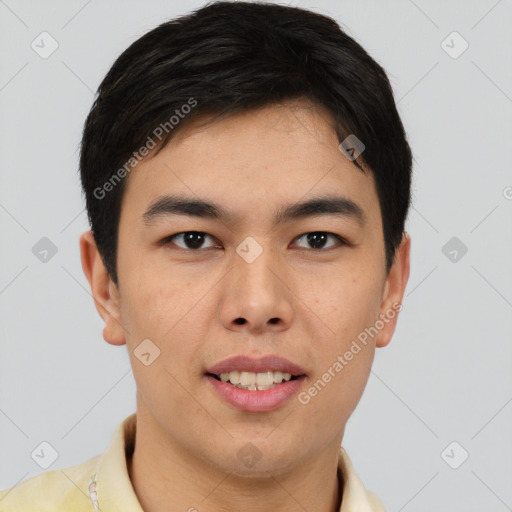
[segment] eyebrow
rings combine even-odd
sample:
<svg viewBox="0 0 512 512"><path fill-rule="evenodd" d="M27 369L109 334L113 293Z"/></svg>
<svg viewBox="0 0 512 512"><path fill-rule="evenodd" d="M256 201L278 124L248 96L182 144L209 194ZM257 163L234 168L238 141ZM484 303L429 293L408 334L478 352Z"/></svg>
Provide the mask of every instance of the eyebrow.
<svg viewBox="0 0 512 512"><path fill-rule="evenodd" d="M154 224L163 218L176 215L183 215L215 220L225 223L233 223L238 219L235 215L221 206L204 200L174 195L166 195L158 198L152 203L142 216L143 223L147 226ZM366 215L363 209L356 203L348 198L340 196L318 196L306 201L281 207L275 214L273 219L275 225L304 218L322 215L329 215L354 219L361 227L366 221Z"/></svg>

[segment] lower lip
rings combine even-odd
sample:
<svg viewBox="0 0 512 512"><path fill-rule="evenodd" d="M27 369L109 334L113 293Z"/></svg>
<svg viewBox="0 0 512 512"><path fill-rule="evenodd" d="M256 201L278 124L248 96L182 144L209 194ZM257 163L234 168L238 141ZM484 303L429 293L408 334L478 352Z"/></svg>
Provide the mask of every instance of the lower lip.
<svg viewBox="0 0 512 512"><path fill-rule="evenodd" d="M223 398L232 405L241 410L251 412L263 412L275 410L281 406L295 394L301 386L305 378L305 375L289 381L285 381L268 390L247 390L238 388L226 382L220 381L208 375L204 376L219 394Z"/></svg>

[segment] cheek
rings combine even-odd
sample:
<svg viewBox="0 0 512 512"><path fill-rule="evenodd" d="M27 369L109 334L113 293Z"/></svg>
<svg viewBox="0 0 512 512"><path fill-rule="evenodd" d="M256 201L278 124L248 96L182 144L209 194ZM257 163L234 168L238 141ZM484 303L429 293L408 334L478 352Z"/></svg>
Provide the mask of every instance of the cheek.
<svg viewBox="0 0 512 512"><path fill-rule="evenodd" d="M335 414L341 419L346 420L359 401L367 382L376 349L371 341L362 341L356 337L360 329L350 327L343 330L331 339L330 343L325 339L322 346L317 346L316 352L318 364L313 375L307 384L305 402L309 399L317 404L318 408L324 408L324 415Z"/></svg>
<svg viewBox="0 0 512 512"><path fill-rule="evenodd" d="M303 281L303 286L298 295L303 298L302 302L309 310L316 324L323 334L320 338L326 340L328 345L339 350L348 340L357 335L377 319L380 309L381 286L379 277L367 277L376 275L369 272L362 272L358 269L348 270L344 268L338 272L332 271L321 279ZM322 353L331 352L327 350Z"/></svg>
<svg viewBox="0 0 512 512"><path fill-rule="evenodd" d="M146 331L159 338L163 336L176 322L176 317L180 318L180 312L186 309L191 293L190 283L169 272L157 271L155 265L135 261L121 278L125 284L125 295L128 299L127 315L133 326L133 330Z"/></svg>
<svg viewBox="0 0 512 512"><path fill-rule="evenodd" d="M174 411L191 407L189 396L184 390L189 388L190 375L197 373L196 353L199 345L200 336L194 336L195 329L193 316L190 312L198 297L183 291L183 287L175 285L167 285L160 280L143 279L144 285L132 288L132 300L126 312L130 319L130 331L126 336L134 377L147 406L152 408L166 410L170 407ZM149 353L152 361L149 365L145 365L143 353ZM169 400L172 394L173 400Z"/></svg>
<svg viewBox="0 0 512 512"><path fill-rule="evenodd" d="M321 432L323 437L329 439L341 433L340 429L346 424L360 400L367 383L373 358L373 347L368 346L352 357L352 361L345 361L345 365L336 360L338 355L343 356L343 352L335 354L320 372L311 379L301 396L301 404L297 407L302 408L306 423L311 431Z"/></svg>
<svg viewBox="0 0 512 512"><path fill-rule="evenodd" d="M211 303L212 296L207 294L210 285L199 279L195 282L189 277L180 276L175 272L164 279L160 276L155 277L151 275L139 281L141 285L133 288L130 314L131 324L130 336L133 345L145 338L153 340L161 350L161 360L165 362L165 367L174 373L184 374L184 368L193 371L197 369L198 361L196 355L198 349L204 344L205 332L208 322L208 313L212 311L215 305Z"/></svg>
<svg viewBox="0 0 512 512"><path fill-rule="evenodd" d="M356 275L356 271L340 273L339 279L324 280L319 286L318 280L309 291L309 303L314 314L307 316L313 320L309 327L315 354L313 358L316 362L314 375L308 385L304 401L310 401L312 416L325 419L334 413L337 419L332 428L337 424L344 424L356 406L361 397L367 382L374 355L374 343L372 338L365 334L365 329L374 324L380 309L380 285L378 279L370 279L362 272Z"/></svg>

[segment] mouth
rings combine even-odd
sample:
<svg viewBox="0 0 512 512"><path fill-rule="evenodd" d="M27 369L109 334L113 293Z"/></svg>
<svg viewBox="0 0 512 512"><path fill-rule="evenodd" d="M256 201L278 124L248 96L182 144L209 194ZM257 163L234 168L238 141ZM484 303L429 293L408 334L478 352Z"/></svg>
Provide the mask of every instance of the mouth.
<svg viewBox="0 0 512 512"><path fill-rule="evenodd" d="M230 357L206 369L204 373L204 378L216 395L229 405L246 412L266 412L280 408L298 392L307 376L305 370L300 366L278 355L272 354L257 358L241 355Z"/></svg>
<svg viewBox="0 0 512 512"><path fill-rule="evenodd" d="M218 374L210 372L204 373L204 378L215 394L225 403L243 412L259 413L273 411L281 407L300 391L307 376L305 374L293 375L288 372L273 371L261 372L230 371Z"/></svg>
<svg viewBox="0 0 512 512"><path fill-rule="evenodd" d="M304 374L296 375L286 372L268 370L263 372L237 371L223 372L218 374L206 372L206 376L228 384L239 389L243 389L249 391L265 391L281 385L284 383L300 379L306 375Z"/></svg>

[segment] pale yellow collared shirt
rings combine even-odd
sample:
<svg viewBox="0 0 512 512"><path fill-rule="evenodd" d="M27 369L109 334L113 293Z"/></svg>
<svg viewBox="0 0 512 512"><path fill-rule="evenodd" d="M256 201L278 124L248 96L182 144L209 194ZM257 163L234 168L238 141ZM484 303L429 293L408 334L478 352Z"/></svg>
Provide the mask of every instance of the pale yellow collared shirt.
<svg viewBox="0 0 512 512"><path fill-rule="evenodd" d="M110 445L104 453L78 465L46 472L28 479L9 489L0 492L0 512L143 512L130 480L127 467L127 457L133 452L136 424L136 413L128 417L118 426ZM340 512L385 512L384 506L376 496L365 488L355 473L351 462L345 450L340 446L338 468L344 483L342 502Z"/></svg>

